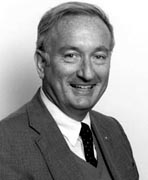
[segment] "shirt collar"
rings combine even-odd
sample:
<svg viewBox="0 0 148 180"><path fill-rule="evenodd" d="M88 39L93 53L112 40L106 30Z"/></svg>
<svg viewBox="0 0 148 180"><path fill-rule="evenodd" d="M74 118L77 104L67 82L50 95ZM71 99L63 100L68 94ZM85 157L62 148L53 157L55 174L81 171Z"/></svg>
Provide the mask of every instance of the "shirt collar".
<svg viewBox="0 0 148 180"><path fill-rule="evenodd" d="M67 138L70 143L71 143L74 147L79 137L79 135L81 127L81 122L75 120L71 118L64 113L53 103L49 100L41 88L40 94L41 96L41 98L46 107L53 117L59 128L65 138ZM82 122L86 123L90 128L90 117L88 112L85 118L84 118Z"/></svg>

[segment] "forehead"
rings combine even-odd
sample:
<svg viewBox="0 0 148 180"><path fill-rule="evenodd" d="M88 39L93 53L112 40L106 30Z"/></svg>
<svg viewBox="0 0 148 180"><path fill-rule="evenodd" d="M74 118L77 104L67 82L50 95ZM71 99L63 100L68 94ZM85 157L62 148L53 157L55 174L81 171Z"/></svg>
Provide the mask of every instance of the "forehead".
<svg viewBox="0 0 148 180"><path fill-rule="evenodd" d="M81 42L81 39L83 42L85 38L85 43L95 42L97 43L98 42L102 43L104 42L109 44L106 46L109 46L111 39L110 31L109 30L105 23L97 16L78 15L73 16L74 15L69 16L66 16L61 19L55 27L53 31L53 35L55 43L59 43L57 44L64 43L77 43L77 41Z"/></svg>
<svg viewBox="0 0 148 180"><path fill-rule="evenodd" d="M86 28L89 28L91 25L91 27L104 28L107 30L108 29L106 25L103 21L102 19L101 19L97 16L81 15L70 15L68 16L63 17L59 22L58 21L56 28L57 26L57 30L58 30L62 28L64 30L68 28L70 29L76 26L78 26L76 27L82 26Z"/></svg>

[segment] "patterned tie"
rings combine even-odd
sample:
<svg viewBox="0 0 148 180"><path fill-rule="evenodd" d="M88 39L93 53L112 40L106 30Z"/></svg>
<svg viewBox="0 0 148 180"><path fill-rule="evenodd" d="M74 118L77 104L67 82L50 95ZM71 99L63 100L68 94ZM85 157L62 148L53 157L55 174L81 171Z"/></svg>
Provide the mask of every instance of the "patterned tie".
<svg viewBox="0 0 148 180"><path fill-rule="evenodd" d="M91 130L87 124L83 123L81 123L82 127L81 128L80 135L82 139L84 148L85 155L86 161L93 165L93 166L97 167L97 161L94 156L93 143L93 139Z"/></svg>

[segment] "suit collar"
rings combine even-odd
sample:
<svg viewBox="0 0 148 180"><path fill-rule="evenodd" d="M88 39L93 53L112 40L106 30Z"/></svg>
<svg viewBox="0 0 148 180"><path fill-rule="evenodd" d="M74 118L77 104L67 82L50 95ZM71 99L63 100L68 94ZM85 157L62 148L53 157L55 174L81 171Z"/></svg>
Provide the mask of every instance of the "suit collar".
<svg viewBox="0 0 148 180"><path fill-rule="evenodd" d="M48 168L54 179L67 180L71 179L72 180L82 180L83 178L73 155L70 151L60 131L52 117L42 102L40 97L39 90L35 96L32 100L28 105L27 107L29 123L30 128L32 128L37 134L37 138L36 136L35 142L41 153L46 162Z"/></svg>
<svg viewBox="0 0 148 180"><path fill-rule="evenodd" d="M60 131L55 122L43 103L40 97L40 94L39 89L38 91L34 97L31 101L27 106L28 117L29 123L30 128L37 133L37 135L35 141L36 144L44 158L48 168L54 179L56 180L60 179L61 180L70 180L68 179L75 180L82 180L83 178L78 166L63 137ZM96 117L94 117L94 114L90 112L90 117L92 121L92 126L99 144L101 148L109 168L115 180L116 179L121 180L114 166L110 157L110 153L107 149L105 141L102 137L110 137L106 134L107 132L104 126L100 122L100 126L97 126ZM97 120L97 121L101 121L101 115Z"/></svg>
<svg viewBox="0 0 148 180"><path fill-rule="evenodd" d="M81 173L73 155L70 151L60 131L52 117L42 102L40 97L39 90L32 100L27 106L28 118L30 127L36 134L35 142L42 155L45 161L50 172L55 180L70 180L68 179L75 180L84 180L83 176ZM130 180L132 179L125 173L132 171L132 167L129 168L129 159L123 166L121 163L124 156L127 159L125 147L122 147L122 145L120 142L119 149L115 148L114 145L117 144L116 139L111 135L115 133L112 132L106 123L109 120L104 116L100 115L90 112L90 117L92 122L92 126L94 131L96 135L97 140L107 164L107 166L112 175L114 180L121 180L125 179ZM115 157L117 154L118 158ZM123 157L120 159L122 155ZM122 152L121 156L120 154ZM124 166L127 165L127 167Z"/></svg>
<svg viewBox="0 0 148 180"><path fill-rule="evenodd" d="M114 180L128 180L137 179L137 171L136 167L132 158L132 154L129 154L129 145L130 147L129 143L127 148L127 142L126 137L122 130L121 129L120 125L112 118L107 117L103 115L92 111L90 115L92 122L92 127L94 131L95 136L99 145L104 158L110 173Z"/></svg>
<svg viewBox="0 0 148 180"><path fill-rule="evenodd" d="M102 123L99 123L99 126L97 126L98 122L97 122L96 123L96 118L93 117L93 113L91 113L92 125L92 126L96 140L97 140L97 142L100 146L101 151L103 155L105 161L110 173L113 178L114 179L121 180L120 175L117 171L116 169L117 169L115 165L113 160L110 155L110 151L111 149L107 147L107 144L110 139L110 137L107 130L106 131L105 125L104 127ZM98 121L100 122L102 118L101 115L97 121Z"/></svg>

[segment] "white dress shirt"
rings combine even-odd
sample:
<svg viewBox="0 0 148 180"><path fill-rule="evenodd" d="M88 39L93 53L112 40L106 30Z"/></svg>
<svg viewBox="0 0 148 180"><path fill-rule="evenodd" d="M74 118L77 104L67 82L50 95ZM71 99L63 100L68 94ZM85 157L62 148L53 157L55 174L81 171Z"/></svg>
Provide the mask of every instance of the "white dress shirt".
<svg viewBox="0 0 148 180"><path fill-rule="evenodd" d="M53 117L56 122L68 145L71 151L84 160L85 160L84 150L83 145L83 143L80 136L79 135L81 127L81 122L75 120L71 118L64 113L53 103L49 100L41 88L40 95L41 93L41 98L46 107ZM90 122L90 117L88 112L85 118L84 118L82 122L86 123L91 129ZM96 151L94 147L94 152L96 158Z"/></svg>

